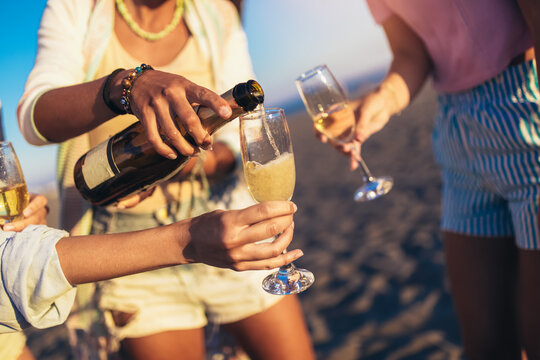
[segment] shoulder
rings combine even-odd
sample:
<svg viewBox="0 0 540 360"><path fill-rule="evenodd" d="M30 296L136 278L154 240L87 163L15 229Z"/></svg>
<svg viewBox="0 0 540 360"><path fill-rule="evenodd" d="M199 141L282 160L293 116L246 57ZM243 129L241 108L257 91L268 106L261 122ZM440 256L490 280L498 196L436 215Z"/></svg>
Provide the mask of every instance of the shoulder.
<svg viewBox="0 0 540 360"><path fill-rule="evenodd" d="M217 10L224 15L229 15L233 16L238 17L238 13L235 6L234 5L231 1L227 0L201 0L206 3L210 6L212 6Z"/></svg>
<svg viewBox="0 0 540 360"><path fill-rule="evenodd" d="M46 11L65 11L65 13L74 17L78 17L82 14L90 14L97 4L106 2L109 0L79 0L75 1L71 0L47 0Z"/></svg>
<svg viewBox="0 0 540 360"><path fill-rule="evenodd" d="M214 19L219 21L223 27L227 29L233 27L240 25L239 16L236 8L232 2L228 0L199 0L200 3L204 4L204 8L213 15Z"/></svg>
<svg viewBox="0 0 540 360"><path fill-rule="evenodd" d="M64 26L74 26L84 30L90 16L98 4L107 2L112 0L79 0L75 1L71 0L48 0L42 16L41 27L52 28L61 28Z"/></svg>

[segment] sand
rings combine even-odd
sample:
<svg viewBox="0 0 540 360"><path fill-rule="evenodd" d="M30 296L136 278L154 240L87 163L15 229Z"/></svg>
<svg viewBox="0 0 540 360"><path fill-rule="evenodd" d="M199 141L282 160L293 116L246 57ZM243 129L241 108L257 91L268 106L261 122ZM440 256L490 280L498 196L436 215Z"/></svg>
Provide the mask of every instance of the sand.
<svg viewBox="0 0 540 360"><path fill-rule="evenodd" d="M368 140L362 150L366 162L374 175L389 175L395 178L395 186L386 197L368 203L355 203L351 196L362 180L361 172L349 172L347 160L328 146L315 140L309 118L301 108L285 110L293 137L297 171L297 183L293 200L300 206L295 219L295 237L292 247L302 248L306 255L297 262L298 266L310 269L316 276L316 283L300 296L318 358L327 360L384 359L460 359L462 355L457 324L444 272L444 260L439 229L440 203L440 175L431 153L431 132L436 106L434 93L427 87L409 109L394 118L385 129ZM30 331L28 344L38 359L51 360L70 358L63 327L45 331Z"/></svg>

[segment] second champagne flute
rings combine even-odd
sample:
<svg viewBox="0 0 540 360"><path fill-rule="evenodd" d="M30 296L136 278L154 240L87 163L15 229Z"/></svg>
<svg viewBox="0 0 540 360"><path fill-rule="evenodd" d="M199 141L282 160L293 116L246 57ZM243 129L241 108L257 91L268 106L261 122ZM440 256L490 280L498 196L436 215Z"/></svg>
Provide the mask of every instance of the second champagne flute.
<svg viewBox="0 0 540 360"><path fill-rule="evenodd" d="M277 200L287 201L292 198L295 185L295 166L291 139L283 109L261 109L240 117L240 129L241 151L245 177L251 195L258 202ZM271 294L282 295L300 293L309 287L314 281L314 275L308 270L296 268L294 264L290 264L280 267L278 271L266 277L263 281L263 289Z"/></svg>
<svg viewBox="0 0 540 360"><path fill-rule="evenodd" d="M296 81L297 87L307 111L311 117L317 130L336 143L341 144L351 143L354 139L356 119L354 113L342 88L326 65L320 65L302 74ZM356 190L353 198L357 201L366 201L375 199L388 193L393 185L393 180L390 176L374 177L363 160L359 155L359 149L354 145L355 156L364 174L364 184Z"/></svg>
<svg viewBox="0 0 540 360"><path fill-rule="evenodd" d="M11 143L6 140L0 143L0 226L10 222L22 219L22 213L29 201L29 197L21 166Z"/></svg>

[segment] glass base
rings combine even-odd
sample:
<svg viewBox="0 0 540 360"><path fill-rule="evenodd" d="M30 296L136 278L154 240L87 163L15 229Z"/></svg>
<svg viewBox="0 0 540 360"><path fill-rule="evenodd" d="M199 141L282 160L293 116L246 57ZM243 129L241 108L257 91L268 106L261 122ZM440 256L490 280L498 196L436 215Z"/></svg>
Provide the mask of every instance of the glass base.
<svg viewBox="0 0 540 360"><path fill-rule="evenodd" d="M262 284L263 289L269 293L276 295L283 295L296 294L302 292L311 286L314 282L314 275L309 270L296 268L293 264L289 264L282 267L276 272L267 276L263 281Z"/></svg>
<svg viewBox="0 0 540 360"><path fill-rule="evenodd" d="M377 177L379 178L374 178L367 182L355 192L354 196L354 200L358 202L370 201L378 198L388 193L392 188L394 183L393 178L389 177Z"/></svg>

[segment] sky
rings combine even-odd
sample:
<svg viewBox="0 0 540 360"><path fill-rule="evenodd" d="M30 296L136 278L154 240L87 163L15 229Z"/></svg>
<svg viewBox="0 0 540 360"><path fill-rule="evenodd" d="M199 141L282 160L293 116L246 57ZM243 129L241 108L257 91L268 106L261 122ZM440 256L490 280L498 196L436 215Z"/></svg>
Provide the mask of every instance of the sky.
<svg viewBox="0 0 540 360"><path fill-rule="evenodd" d="M265 104L277 107L300 99L293 82L299 74L319 64L327 64L339 80L346 84L353 80L376 73L383 73L390 60L390 53L381 28L374 23L364 0L245 0L243 22L248 37L249 49L257 79L265 90ZM19 133L16 117L16 106L23 92L25 81L34 63L37 41L37 32L42 13L46 4L45 0L9 1L3 3L0 15L0 67L2 74L0 85L0 99L2 103L3 125L6 139L12 142L21 163L30 191L35 191L54 182L55 172L56 146L35 147L27 144Z"/></svg>

